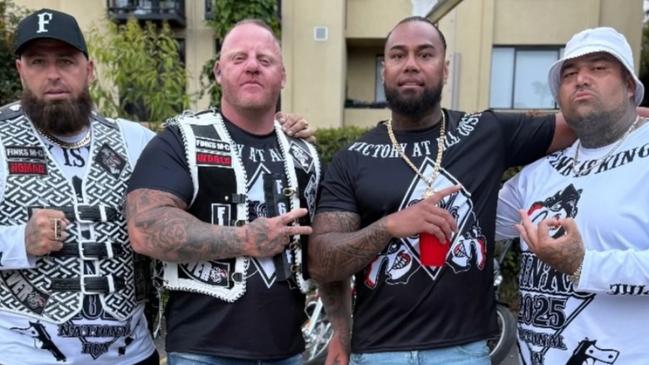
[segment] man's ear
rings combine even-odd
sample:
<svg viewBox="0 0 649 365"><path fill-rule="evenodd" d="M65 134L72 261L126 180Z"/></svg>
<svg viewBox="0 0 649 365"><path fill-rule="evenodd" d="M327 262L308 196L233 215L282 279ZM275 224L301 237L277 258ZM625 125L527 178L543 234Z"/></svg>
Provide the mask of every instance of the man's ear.
<svg viewBox="0 0 649 365"><path fill-rule="evenodd" d="M94 62L91 60L89 60L87 66L88 77L88 81L89 83L93 81L95 79L94 68Z"/></svg>
<svg viewBox="0 0 649 365"><path fill-rule="evenodd" d="M213 69L213 73L218 84L221 84L221 75L220 62L218 61L216 62L215 63Z"/></svg>
<svg viewBox="0 0 649 365"><path fill-rule="evenodd" d="M20 78L21 83L23 88L25 87L25 84L23 80L22 69L22 62L20 58L17 58L15 61L15 65Z"/></svg>
<svg viewBox="0 0 649 365"><path fill-rule="evenodd" d="M633 102L635 98L636 86L634 78L629 74L628 73L626 78L627 84L627 89L628 96Z"/></svg>
<svg viewBox="0 0 649 365"><path fill-rule="evenodd" d="M447 82L448 77L449 73L449 69L450 61L448 60L447 59L444 63L443 76L443 80L445 85Z"/></svg>

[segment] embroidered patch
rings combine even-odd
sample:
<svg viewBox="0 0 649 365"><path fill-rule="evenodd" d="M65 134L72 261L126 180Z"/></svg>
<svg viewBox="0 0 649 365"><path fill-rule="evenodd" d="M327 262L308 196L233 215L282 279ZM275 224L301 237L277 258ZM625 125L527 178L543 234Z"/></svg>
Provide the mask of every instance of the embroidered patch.
<svg viewBox="0 0 649 365"><path fill-rule="evenodd" d="M8 166L9 174L28 175L47 175L47 168L46 163L42 162L27 162L9 161Z"/></svg>
<svg viewBox="0 0 649 365"><path fill-rule="evenodd" d="M95 158L95 162L111 175L118 178L121 173L126 165L126 161L116 152L107 144L103 144L98 151Z"/></svg>
<svg viewBox="0 0 649 365"><path fill-rule="evenodd" d="M310 173L313 165L313 159L306 149L292 141L290 145L289 153L293 156L293 158L296 163L295 165L307 173Z"/></svg>
<svg viewBox="0 0 649 365"><path fill-rule="evenodd" d="M231 267L229 263L221 261L201 261L199 262L193 262L179 265L183 273L190 278L211 285L227 287L231 287L233 284L230 279Z"/></svg>
<svg viewBox="0 0 649 365"><path fill-rule="evenodd" d="M211 206L211 224L221 225L225 226L230 225L231 215L231 206L228 204L219 204L213 203Z"/></svg>
<svg viewBox="0 0 649 365"><path fill-rule="evenodd" d="M196 161L198 166L231 166L231 158L229 155L227 156L209 153L201 152L197 152L196 157Z"/></svg>
<svg viewBox="0 0 649 365"><path fill-rule="evenodd" d="M17 271L0 271L0 274L11 294L26 307L33 312L40 315L45 309L49 297L50 296L40 291L35 287Z"/></svg>
<svg viewBox="0 0 649 365"><path fill-rule="evenodd" d="M45 161L45 153L44 148L40 147L10 146L5 147L6 155L7 159L12 160L17 159L24 160L28 160Z"/></svg>
<svg viewBox="0 0 649 365"><path fill-rule="evenodd" d="M219 140L201 137L196 137L196 146L197 150L210 151L214 151L229 154L230 152L230 144L226 142Z"/></svg>

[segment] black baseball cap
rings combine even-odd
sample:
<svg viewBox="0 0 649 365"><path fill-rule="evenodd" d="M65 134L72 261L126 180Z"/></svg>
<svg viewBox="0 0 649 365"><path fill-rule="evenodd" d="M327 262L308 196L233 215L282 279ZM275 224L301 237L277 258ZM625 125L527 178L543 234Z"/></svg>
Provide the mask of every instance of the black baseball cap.
<svg viewBox="0 0 649 365"><path fill-rule="evenodd" d="M33 40L46 38L58 40L68 44L82 52L88 58L88 52L83 34L75 18L68 14L56 10L48 9L42 9L33 13L21 20L17 27L14 46L15 53L18 57L24 50L26 45Z"/></svg>

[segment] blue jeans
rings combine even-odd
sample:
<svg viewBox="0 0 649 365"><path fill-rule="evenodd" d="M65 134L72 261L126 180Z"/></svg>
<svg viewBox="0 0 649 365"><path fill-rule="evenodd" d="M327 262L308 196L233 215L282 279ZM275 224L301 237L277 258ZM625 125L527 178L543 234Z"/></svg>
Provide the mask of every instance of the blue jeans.
<svg viewBox="0 0 649 365"><path fill-rule="evenodd" d="M277 360L249 360L232 358L216 356L185 353L172 352L168 354L168 365L300 365L303 363L301 354L289 358Z"/></svg>
<svg viewBox="0 0 649 365"><path fill-rule="evenodd" d="M419 351L388 352L374 353L352 353L350 357L350 365L490 365L491 363L488 355L489 351L485 341L479 341L468 344L443 348Z"/></svg>

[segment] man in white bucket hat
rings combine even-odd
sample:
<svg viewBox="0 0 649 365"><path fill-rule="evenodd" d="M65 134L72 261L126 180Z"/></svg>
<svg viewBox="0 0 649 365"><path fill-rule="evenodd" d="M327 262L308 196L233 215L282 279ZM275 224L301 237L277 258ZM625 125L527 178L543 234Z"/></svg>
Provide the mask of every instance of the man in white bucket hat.
<svg viewBox="0 0 649 365"><path fill-rule="evenodd" d="M649 251L649 190L646 186L649 176L649 125L646 118L638 116L636 107L643 100L644 88L634 73L632 52L624 36L612 28L603 27L585 30L573 36L566 46L563 58L552 66L549 73L549 86L567 121L579 138L573 145L535 162L505 184L499 196L497 235L500 239L521 235L520 308L518 332L519 350L524 364L633 364L646 363L649 353L646 340L649 336Z"/></svg>

